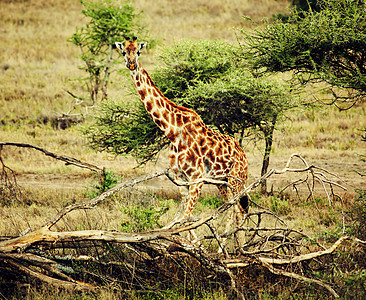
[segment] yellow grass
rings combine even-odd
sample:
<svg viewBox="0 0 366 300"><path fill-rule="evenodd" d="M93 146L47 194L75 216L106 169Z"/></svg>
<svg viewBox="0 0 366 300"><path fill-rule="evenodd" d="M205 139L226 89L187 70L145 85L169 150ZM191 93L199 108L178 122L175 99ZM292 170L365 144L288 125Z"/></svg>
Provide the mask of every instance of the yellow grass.
<svg viewBox="0 0 366 300"><path fill-rule="evenodd" d="M56 130L49 124L43 124L43 120L69 110L73 100L64 90L83 92L77 82L70 80L84 75L78 68L81 62L76 56L80 54L77 48L66 40L87 21L81 15L81 4L75 0L31 0L27 1L0 1L0 141L30 143L60 154L71 156L112 170L124 178L167 167L167 155L164 151L156 164L151 163L141 169L135 169L136 163L131 157L115 157L109 154L92 151L76 126L65 130ZM348 111L340 112L333 107L325 107L316 112L294 113L275 134L275 140L270 167L283 168L291 152L300 152L312 164L326 168L340 175L347 183L348 192L345 197L354 198L354 187L366 187L364 180L354 172L366 169L359 156L365 154L366 143L361 142L359 129L366 128L366 104L364 103ZM203 39L220 39L236 43L235 28L246 28L250 30L251 23L243 20L242 15L250 16L256 23L277 12L285 12L289 2L282 0L214 0L210 1L164 0L136 0L132 3L145 14L145 21L153 37L161 46L182 38ZM85 199L84 191L94 180L90 172L53 160L34 150L5 147L0 151L6 164L17 172L18 182L26 187L29 205L14 207L0 207L0 235L17 235L29 226L34 228L42 224L64 205ZM73 229L85 227L117 229L124 217L120 209L125 203L112 200L90 212L72 213L64 223ZM291 207L291 213L286 216L293 225L305 229L309 233L315 233L327 228L313 212L310 204L306 207ZM248 141L244 146L249 162L249 183L259 177L262 160L263 144L258 148ZM148 191L169 194L168 198L177 197L177 187L160 179L148 184ZM129 99L123 88L131 82L120 82L115 76L110 88L110 95L114 100ZM149 69L154 69L154 51L146 51L142 59ZM288 175L269 181L269 186L279 187L289 180ZM170 201L172 209L164 218L171 219L177 204ZM205 214L209 209L198 205L196 213ZM213 190L206 188L205 193ZM322 209L328 211L325 204Z"/></svg>
<svg viewBox="0 0 366 300"><path fill-rule="evenodd" d="M57 131L48 124L44 125L43 120L70 110L73 100L64 90L81 91L77 82L71 80L84 75L78 68L81 62L76 56L80 54L77 48L66 40L75 32L75 27L81 27L86 21L81 14L81 4L77 1L42 1L31 0L18 2L6 1L0 2L0 25L2 29L0 36L0 140L34 144L54 152L70 156L112 169L119 174L133 174L136 163L132 158L114 157L105 153L96 153L88 148L77 127ZM271 159L272 167L281 167L292 152L300 152L312 163L328 167L341 173L349 183L362 184L360 177L355 176L354 170L363 169L359 156L365 152L365 143L360 142L358 129L366 127L365 112L365 104L345 112L338 112L335 108L327 107L315 113L309 112L291 116L291 121L287 121L281 130L276 132L273 153ZM136 0L132 2L138 10L142 10L145 17L144 21L151 32L151 37L156 38L161 45L182 38L224 39L235 43L235 28L251 27L251 23L243 20L242 15L250 16L256 23L278 12L285 12L289 2L268 0L258 1L241 0L229 1L216 0L210 1L176 1L160 0L156 1ZM1 151L7 164L20 174L51 174L64 174L81 176L80 180L90 177L87 171L64 165L33 150L21 150L9 146ZM250 179L259 177L263 149L258 149L249 142L244 145L250 164ZM113 77L110 92L111 98L118 101L129 97L123 88L131 83ZM145 172L166 166L166 155L162 154L157 164L150 164L138 172ZM151 70L154 66L154 52L144 52L142 60Z"/></svg>

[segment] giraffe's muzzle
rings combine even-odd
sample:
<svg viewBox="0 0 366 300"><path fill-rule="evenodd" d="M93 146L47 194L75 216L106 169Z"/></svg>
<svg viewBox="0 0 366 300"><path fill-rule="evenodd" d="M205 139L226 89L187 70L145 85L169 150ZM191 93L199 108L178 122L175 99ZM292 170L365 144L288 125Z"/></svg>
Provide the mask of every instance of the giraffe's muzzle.
<svg viewBox="0 0 366 300"><path fill-rule="evenodd" d="M132 63L128 63L127 66L127 68L131 70L132 71L133 71L137 68L137 64L136 63L130 64Z"/></svg>

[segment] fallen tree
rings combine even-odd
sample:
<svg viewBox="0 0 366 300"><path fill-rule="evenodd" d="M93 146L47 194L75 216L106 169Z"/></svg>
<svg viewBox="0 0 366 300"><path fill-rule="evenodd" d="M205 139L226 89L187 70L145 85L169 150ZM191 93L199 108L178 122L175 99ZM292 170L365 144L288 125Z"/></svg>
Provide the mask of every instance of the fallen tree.
<svg viewBox="0 0 366 300"><path fill-rule="evenodd" d="M314 199L315 182L320 183L331 206L334 200L340 197L334 193L336 188L345 189L342 185L328 178L337 176L326 170L309 164L299 154L292 154L284 168L280 170L273 169L244 189L223 205L204 217L182 222L169 229L161 229L145 232L125 232L102 230L62 231L51 231L52 227L73 210L92 209L109 197L119 191L159 176L166 176L171 179L169 168L123 182L91 200L66 206L40 228L33 231L29 228L20 237L0 238L0 271L9 274L9 278L15 277L20 281L29 278L55 286L80 291L94 291L104 285L114 286L143 293L152 291L159 294L159 287L185 283L187 272L202 284L210 284L214 282L227 292L243 300L246 296L244 271L253 268L263 268L273 274L320 286L325 289L334 297L338 297L337 290L328 283L310 276L312 265L322 264L322 258L334 253L345 241L352 241L361 245L366 245L364 241L344 235L327 248L302 232L291 228L282 219L269 209L260 206L251 200L252 208L236 226L227 231L221 229L217 221L245 194L256 189L263 180L275 175L287 173L300 173L306 176L290 183L285 188L292 187L296 190L301 183L309 192L308 198ZM62 156L54 155L37 147L31 147L55 158L81 165L99 173L103 169ZM2 166L2 179L6 178L9 184L7 173L10 169L5 166L3 159L0 159ZM223 183L222 178L205 178L204 182L210 184ZM295 158L303 164L303 168L292 168L291 164ZM187 233L193 230L198 233L194 241L187 238ZM174 182L178 185L187 184L182 182ZM224 239L230 242L223 243Z"/></svg>

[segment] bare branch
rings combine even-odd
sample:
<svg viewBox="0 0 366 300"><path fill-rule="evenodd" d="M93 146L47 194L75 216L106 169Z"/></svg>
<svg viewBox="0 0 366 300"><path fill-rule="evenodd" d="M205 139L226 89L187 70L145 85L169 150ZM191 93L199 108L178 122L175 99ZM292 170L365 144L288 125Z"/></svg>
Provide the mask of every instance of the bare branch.
<svg viewBox="0 0 366 300"><path fill-rule="evenodd" d="M62 155L59 155L55 153L51 152L40 147L25 143L2 142L0 142L0 143L0 147L3 146L12 146L24 148L29 148L34 149L43 153L47 156L51 157L55 159L63 161L68 165L74 165L81 168L85 168L97 173L100 174L103 172L103 168L101 168L89 163L83 162L77 159L70 157Z"/></svg>
<svg viewBox="0 0 366 300"><path fill-rule="evenodd" d="M68 213L74 210L79 209L91 209L110 196L121 190L126 188L151 179L162 175L166 175L169 169L166 169L159 171L133 179L123 183L119 184L105 192L95 198L91 199L91 200L80 203L76 203L68 206L63 209L54 217L45 224L43 226L49 229L54 225L64 216Z"/></svg>
<svg viewBox="0 0 366 300"><path fill-rule="evenodd" d="M135 278L137 272L150 277L153 271L139 270L135 263L136 257L142 263L170 260L186 270L186 258L190 257L199 262L203 269L213 274L221 273L238 298L244 299L244 295L232 270L234 268L244 268L258 263L272 273L321 286L327 289L334 297L338 296L334 289L320 280L306 277L301 273L287 271L294 266L301 267L302 262L313 261L322 256L333 253L344 240L352 240L365 245L365 241L345 236L328 248L312 242L308 243L309 237L300 231L290 228L282 219L269 209L256 205L257 210L249 213L233 228L224 233L218 229L216 220L235 204L244 195L258 187L263 179L288 172L304 173L306 178L296 180L287 186L302 184L306 185L314 201L315 181L319 181L325 191L330 202L335 199L333 187L344 188L326 177L330 175L337 176L323 169L309 164L299 154L293 154L287 162L285 168L280 170L271 170L216 209L202 218L181 221L175 228L162 229L139 233L128 233L115 231L97 230L55 232L50 230L57 222L70 212L79 209L92 209L107 198L121 190L162 175L166 176L177 185L188 185L200 183L219 184L228 184L221 178L204 178L190 182L182 182L173 178L167 168L121 183L91 200L67 206L36 231L26 233L16 238L0 240L0 262L5 261L16 271L56 286L64 286L82 290L94 288L86 283L79 283L59 269L55 268L55 262L60 260L46 255L43 251L76 249L84 251L89 248L103 249L103 253L96 256L92 254L73 256L66 261L76 260L80 263L84 262L97 263L101 266L107 266L110 252L105 250L108 244L118 245L123 244L125 250L133 254L133 261L123 261L119 263L119 259L109 260L110 266L123 268L130 277ZM182 233L197 229L205 224L212 234L200 237L193 242L182 237ZM304 164L304 168L291 168L293 158L297 158ZM223 254L212 253L213 244L222 249ZM111 277L95 274L98 280L115 280ZM48 155L43 149L26 144L22 144L26 147L34 148ZM142 287L144 279L138 277L139 283ZM223 243L224 239L230 241L229 246ZM245 235L245 240L240 239L240 235ZM107 261L99 260L105 256ZM211 246L207 247L208 239ZM319 251L313 250L318 246ZM96 171L101 169L96 166ZM69 161L67 157L64 161ZM269 223L264 222L268 219Z"/></svg>
<svg viewBox="0 0 366 300"><path fill-rule="evenodd" d="M319 280L309 278L292 272L290 272L273 267L273 265L263 262L262 261L262 265L266 267L269 271L277 275L280 275L297 279L306 282L319 285L327 289L335 298L339 298L339 296L331 287L331 286Z"/></svg>

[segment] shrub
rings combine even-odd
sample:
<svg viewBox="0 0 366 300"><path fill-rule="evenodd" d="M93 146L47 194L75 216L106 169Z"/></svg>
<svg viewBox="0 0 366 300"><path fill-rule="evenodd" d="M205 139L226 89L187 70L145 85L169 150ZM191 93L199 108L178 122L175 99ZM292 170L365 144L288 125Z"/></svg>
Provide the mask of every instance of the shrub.
<svg viewBox="0 0 366 300"><path fill-rule="evenodd" d="M127 207L122 207L122 212L128 216L129 220L121 223L121 231L128 232L141 232L145 231L150 230L157 227L160 228L163 226L159 223L159 219L168 209L168 207L161 207L160 209L156 209L151 206L145 207L138 205L134 204Z"/></svg>
<svg viewBox="0 0 366 300"><path fill-rule="evenodd" d="M98 184L93 184L89 187L87 192L85 194L91 199L95 198L96 197L115 186L119 179L119 177L112 172L114 171L108 170L104 170L103 174L99 178L98 176L99 182Z"/></svg>

